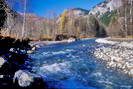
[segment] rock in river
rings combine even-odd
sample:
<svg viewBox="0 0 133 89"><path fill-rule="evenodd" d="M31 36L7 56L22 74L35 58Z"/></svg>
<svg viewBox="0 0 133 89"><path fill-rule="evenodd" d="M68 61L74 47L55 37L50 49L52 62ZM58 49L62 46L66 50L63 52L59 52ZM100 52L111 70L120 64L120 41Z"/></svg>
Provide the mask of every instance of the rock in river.
<svg viewBox="0 0 133 89"><path fill-rule="evenodd" d="M0 57L0 69L5 62L5 59L2 57Z"/></svg>
<svg viewBox="0 0 133 89"><path fill-rule="evenodd" d="M68 44L69 43L76 41L76 39L74 38L69 38L68 40Z"/></svg>
<svg viewBox="0 0 133 89"><path fill-rule="evenodd" d="M46 87L46 85L41 77L41 76L31 73L25 70L18 70L15 74L13 80L14 83L18 82L16 83L21 87L25 88L30 87L34 87L32 88L38 87L39 89L42 88Z"/></svg>

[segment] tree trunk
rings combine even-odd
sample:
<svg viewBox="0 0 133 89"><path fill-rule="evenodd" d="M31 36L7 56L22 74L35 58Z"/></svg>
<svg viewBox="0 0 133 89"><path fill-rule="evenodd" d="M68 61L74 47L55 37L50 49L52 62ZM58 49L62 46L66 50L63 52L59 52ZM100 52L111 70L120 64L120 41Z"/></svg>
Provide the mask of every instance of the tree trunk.
<svg viewBox="0 0 133 89"><path fill-rule="evenodd" d="M133 30L132 32L133 29L133 25L132 27L133 23L133 15L132 17L133 13L133 0L130 0L130 18L131 30L130 28L132 37L133 39Z"/></svg>
<svg viewBox="0 0 133 89"><path fill-rule="evenodd" d="M26 8L27 0L24 0L24 12L23 17L24 15L23 20L23 24L22 28L22 32L21 36L22 34L22 40L24 38L25 34L25 29L26 17L26 10L27 6Z"/></svg>
<svg viewBox="0 0 133 89"><path fill-rule="evenodd" d="M124 22L125 34L125 38L127 35L128 30L127 19L127 8L125 6L125 11L124 12L125 16L124 18Z"/></svg>

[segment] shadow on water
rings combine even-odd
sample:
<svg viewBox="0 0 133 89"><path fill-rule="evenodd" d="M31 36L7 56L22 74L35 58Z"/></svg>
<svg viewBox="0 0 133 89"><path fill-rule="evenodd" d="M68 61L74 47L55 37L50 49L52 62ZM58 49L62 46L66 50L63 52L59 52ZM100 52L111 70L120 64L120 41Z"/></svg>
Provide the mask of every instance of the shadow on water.
<svg viewBox="0 0 133 89"><path fill-rule="evenodd" d="M67 89L133 89L133 83L132 85L133 80L127 76L123 74L112 69L107 69L105 65L100 61L97 60L93 54L93 51L94 53L95 49L104 46L101 44L95 43L95 39L91 39L87 40L83 40L71 43L64 43L60 44L48 45L38 49L36 52L30 55L28 56L30 56L32 60L30 65L32 69L31 71L40 75L44 77L44 79L48 84L50 88Z"/></svg>

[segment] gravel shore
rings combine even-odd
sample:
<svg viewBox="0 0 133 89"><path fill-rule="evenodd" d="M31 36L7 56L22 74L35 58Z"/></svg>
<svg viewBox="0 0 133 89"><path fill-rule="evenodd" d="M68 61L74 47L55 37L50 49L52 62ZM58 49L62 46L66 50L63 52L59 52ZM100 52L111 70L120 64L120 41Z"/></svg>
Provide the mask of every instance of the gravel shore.
<svg viewBox="0 0 133 89"><path fill-rule="evenodd" d="M28 44L32 46L37 45L41 46L54 44L65 43L69 43L69 40L64 40L60 41L32 41ZM87 40L92 38L81 38L83 39L79 39L82 40Z"/></svg>
<svg viewBox="0 0 133 89"><path fill-rule="evenodd" d="M133 77L133 43L132 45L133 41L127 42L121 41L123 42L119 41L116 42L103 39L104 40L100 39L100 41L95 40L97 41L95 42L106 44L108 44L108 46L104 46L99 48L95 50L94 54L96 57L97 58L100 60L101 60L105 63L108 68L112 68L124 73L127 74L131 77Z"/></svg>

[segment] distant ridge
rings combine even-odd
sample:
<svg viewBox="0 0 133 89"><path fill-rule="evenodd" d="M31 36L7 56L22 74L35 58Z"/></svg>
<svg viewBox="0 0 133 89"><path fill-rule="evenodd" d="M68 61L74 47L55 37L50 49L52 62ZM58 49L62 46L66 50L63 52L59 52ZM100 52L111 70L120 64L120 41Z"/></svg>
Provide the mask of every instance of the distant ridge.
<svg viewBox="0 0 133 89"><path fill-rule="evenodd" d="M84 9L80 8L74 8L66 10L67 13L71 15L71 14L78 15L85 15L89 14L89 10Z"/></svg>

